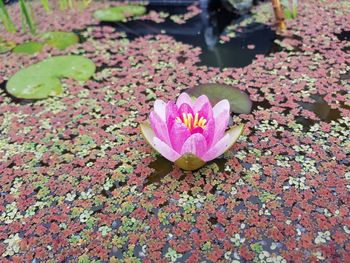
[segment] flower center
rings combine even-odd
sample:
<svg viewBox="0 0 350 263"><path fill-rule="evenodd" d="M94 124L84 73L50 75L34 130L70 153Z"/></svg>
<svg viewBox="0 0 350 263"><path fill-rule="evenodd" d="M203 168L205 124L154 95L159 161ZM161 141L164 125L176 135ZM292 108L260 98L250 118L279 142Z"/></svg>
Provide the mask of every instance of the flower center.
<svg viewBox="0 0 350 263"><path fill-rule="evenodd" d="M182 113L182 119L181 117L177 117L176 120L178 123L184 123L190 131L191 131L196 128L199 127L203 129L205 129L207 120L205 118L201 117L199 119L199 115L197 112L193 118L193 115L190 113Z"/></svg>

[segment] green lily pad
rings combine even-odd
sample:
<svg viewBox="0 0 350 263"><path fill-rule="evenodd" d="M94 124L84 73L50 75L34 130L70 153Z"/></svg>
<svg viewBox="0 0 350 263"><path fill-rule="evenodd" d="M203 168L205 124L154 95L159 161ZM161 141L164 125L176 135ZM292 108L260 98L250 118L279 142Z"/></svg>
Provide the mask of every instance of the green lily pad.
<svg viewBox="0 0 350 263"><path fill-rule="evenodd" d="M31 42L26 42L18 45L14 48L12 52L18 54L25 54L32 55L41 51L44 45L44 44L39 42L33 41L29 41Z"/></svg>
<svg viewBox="0 0 350 263"><path fill-rule="evenodd" d="M16 43L12 41L7 41L1 38L0 39L0 54L3 53L5 53L13 49L16 45Z"/></svg>
<svg viewBox="0 0 350 263"><path fill-rule="evenodd" d="M17 98L28 99L41 99L60 94L63 92L63 88L59 79L63 77L70 78L80 81L87 81L94 73L96 68L93 62L89 59L79 56L70 55L72 56L60 56L49 58L38 63L30 66L21 70L11 77L7 83L6 88L9 93Z"/></svg>
<svg viewBox="0 0 350 263"><path fill-rule="evenodd" d="M61 32L57 31L59 32L47 32L42 34L41 36L44 41L45 39L45 43L56 48L60 50L63 50L70 46L75 44L79 42L79 38L78 37L75 33L69 32Z"/></svg>
<svg viewBox="0 0 350 263"><path fill-rule="evenodd" d="M187 90L188 94L195 97L198 97L204 94L209 98L210 102L214 105L221 100L226 99L229 101L231 110L235 113L243 113L245 114L250 113L252 107L252 103L248 95L237 88L228 85L220 84L216 84L211 83L207 84L202 84L195 87Z"/></svg>
<svg viewBox="0 0 350 263"><path fill-rule="evenodd" d="M130 16L140 16L146 13L146 8L144 6L136 5L127 5L123 6L119 6L120 9L125 15Z"/></svg>
<svg viewBox="0 0 350 263"><path fill-rule="evenodd" d="M94 16L97 20L101 21L110 22L116 22L124 20L126 17L131 16L138 16L142 15L146 12L146 8L144 6L132 5L123 5L125 6L120 6L112 7L95 11Z"/></svg>

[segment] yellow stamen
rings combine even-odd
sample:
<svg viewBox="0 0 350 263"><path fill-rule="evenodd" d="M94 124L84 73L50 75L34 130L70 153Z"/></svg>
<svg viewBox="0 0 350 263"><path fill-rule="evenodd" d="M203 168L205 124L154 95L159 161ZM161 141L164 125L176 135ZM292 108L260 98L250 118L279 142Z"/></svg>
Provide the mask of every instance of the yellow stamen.
<svg viewBox="0 0 350 263"><path fill-rule="evenodd" d="M188 113L187 115L188 119L188 125L187 125L190 131L191 129L192 131L192 126L191 128L193 118L192 114Z"/></svg>
<svg viewBox="0 0 350 263"><path fill-rule="evenodd" d="M178 123L182 123L181 122L191 131L196 128L199 127L203 129L207 126L205 125L207 121L207 120L202 117L199 118L199 114L197 112L193 117L193 114L189 113L182 113L182 119L179 117L175 118Z"/></svg>
<svg viewBox="0 0 350 263"><path fill-rule="evenodd" d="M199 115L197 112L195 115L193 127L195 127L193 128L197 127L198 123L198 119Z"/></svg>
<svg viewBox="0 0 350 263"><path fill-rule="evenodd" d="M202 116L199 120L198 125L200 127L202 127L202 123L204 119Z"/></svg>
<svg viewBox="0 0 350 263"><path fill-rule="evenodd" d="M183 119L183 123L187 126L188 126L187 122L188 123L187 117L185 113L182 113Z"/></svg>

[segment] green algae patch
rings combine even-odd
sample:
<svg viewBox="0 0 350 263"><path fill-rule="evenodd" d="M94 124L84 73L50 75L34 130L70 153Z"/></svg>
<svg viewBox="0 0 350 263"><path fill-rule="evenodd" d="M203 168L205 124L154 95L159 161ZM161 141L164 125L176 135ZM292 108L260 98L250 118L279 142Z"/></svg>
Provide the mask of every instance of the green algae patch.
<svg viewBox="0 0 350 263"><path fill-rule="evenodd" d="M138 16L142 15L146 13L146 9L144 6L132 5L126 5L124 6L120 6L112 7L95 11L94 16L97 20L105 22L116 22L124 20L127 17L134 16Z"/></svg>
<svg viewBox="0 0 350 263"><path fill-rule="evenodd" d="M58 31L56 32L47 32L42 34L41 37L45 42L45 44L49 45L56 48L60 50L63 50L79 42L79 38L75 33L71 32L62 32Z"/></svg>
<svg viewBox="0 0 350 263"><path fill-rule="evenodd" d="M63 88L59 78L71 78L78 81L87 81L94 73L96 68L94 64L91 60L81 56L57 56L45 60L21 70L11 77L6 86L7 91L12 95L18 98L27 99L41 99L62 94Z"/></svg>
<svg viewBox="0 0 350 263"><path fill-rule="evenodd" d="M44 45L44 44L39 42L33 41L29 41L31 42L26 42L22 44L17 45L12 51L13 53L20 54L25 54L32 55L37 53L41 51Z"/></svg>

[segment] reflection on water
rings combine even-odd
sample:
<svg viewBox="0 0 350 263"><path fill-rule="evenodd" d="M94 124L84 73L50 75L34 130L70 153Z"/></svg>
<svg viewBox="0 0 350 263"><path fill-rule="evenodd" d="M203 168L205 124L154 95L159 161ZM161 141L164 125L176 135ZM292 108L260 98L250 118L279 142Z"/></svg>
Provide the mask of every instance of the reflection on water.
<svg viewBox="0 0 350 263"><path fill-rule="evenodd" d="M221 68L230 67L243 67L251 63L257 54L267 54L276 50L276 45L274 42L276 35L274 31L266 25L255 23L249 25L236 34L236 37L223 44L219 43L220 37L225 30L227 26L238 22L245 18L229 11L222 6L220 1L211 1L216 4L202 5L202 13L190 19L185 23L180 25L175 23L168 18L162 23L157 23L147 20L136 20L123 23L101 23L104 24L114 25L118 31L125 32L129 39L147 35L166 34L173 37L178 41L198 47L202 48L202 53L200 56L200 65L212 66ZM171 15L183 14L187 12L186 6L170 6L148 5L148 11L165 12ZM256 46L252 49L247 48L249 45Z"/></svg>
<svg viewBox="0 0 350 263"><path fill-rule="evenodd" d="M321 95L317 94L311 96L312 99L316 101L312 103L300 102L299 103L299 104L302 108L312 112L321 120L327 122L335 121L341 117L341 115L339 109L332 109L329 104L325 101ZM308 131L312 125L313 125L317 122L316 121L306 118L301 116L301 117L296 118L297 123L301 124L303 127L303 131Z"/></svg>

